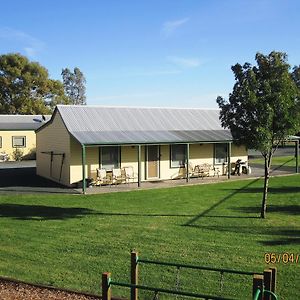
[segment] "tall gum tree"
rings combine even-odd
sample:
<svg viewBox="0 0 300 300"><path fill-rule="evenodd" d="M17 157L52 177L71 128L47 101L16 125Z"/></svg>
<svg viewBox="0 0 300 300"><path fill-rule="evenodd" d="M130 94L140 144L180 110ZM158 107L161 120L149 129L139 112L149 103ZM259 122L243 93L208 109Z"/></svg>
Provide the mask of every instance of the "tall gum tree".
<svg viewBox="0 0 300 300"><path fill-rule="evenodd" d="M42 66L38 63L29 61L28 58L17 53L0 55L0 114L47 114L52 112L57 103L68 104L68 99L65 95L63 86L60 81L50 79L48 73L47 69Z"/></svg>
<svg viewBox="0 0 300 300"><path fill-rule="evenodd" d="M85 86L86 82L86 80L83 73L82 73L78 67L75 67L73 72L72 72L67 68L62 69L62 73L61 74L63 79L63 83L65 91L65 93L69 99L70 104L79 105L86 105L86 96L85 94L86 90Z"/></svg>
<svg viewBox="0 0 300 300"><path fill-rule="evenodd" d="M292 135L299 131L299 119L300 115L299 96L299 88L297 87L296 80L299 70L295 67L293 72L290 72L290 66L287 62L287 54L273 51L268 55L257 53L255 58L257 65L253 66L247 62L243 65L237 64L231 67L235 77L235 82L232 93L229 94L229 102L219 96L216 100L220 108L220 119L223 127L229 128L236 143L245 145L249 148L259 150L264 158L264 185L262 202L261 207L261 218L265 218L267 205L268 189L272 159L274 153L282 141L286 140L289 135Z"/></svg>

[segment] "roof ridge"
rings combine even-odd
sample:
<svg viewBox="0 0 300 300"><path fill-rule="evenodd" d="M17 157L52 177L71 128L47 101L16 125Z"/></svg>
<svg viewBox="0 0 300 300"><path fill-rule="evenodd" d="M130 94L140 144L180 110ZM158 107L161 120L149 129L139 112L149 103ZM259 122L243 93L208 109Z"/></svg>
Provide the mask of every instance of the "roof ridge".
<svg viewBox="0 0 300 300"><path fill-rule="evenodd" d="M187 107L172 107L146 106L121 106L115 105L117 106L111 105L66 105L60 104L56 106L59 107L76 107L95 108L123 108L132 109L130 108L137 109L163 109L190 110L208 110L217 111L221 109L217 108L207 108Z"/></svg>

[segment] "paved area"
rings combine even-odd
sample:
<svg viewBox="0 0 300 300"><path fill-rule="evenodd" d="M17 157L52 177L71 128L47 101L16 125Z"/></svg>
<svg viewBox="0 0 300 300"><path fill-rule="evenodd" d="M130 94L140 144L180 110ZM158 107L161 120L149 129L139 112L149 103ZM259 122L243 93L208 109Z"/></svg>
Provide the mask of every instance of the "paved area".
<svg viewBox="0 0 300 300"><path fill-rule="evenodd" d="M26 161L19 161L21 162L15 161L1 162L0 165L0 170L3 169L8 169L25 168L35 168L36 166L36 161L34 160L30 160Z"/></svg>
<svg viewBox="0 0 300 300"><path fill-rule="evenodd" d="M69 194L81 194L83 189L75 189L67 188L59 184L36 175L35 161L24 161L22 162L12 162L0 163L0 194L7 194L11 193L16 194L48 193ZM191 185L208 184L224 181L228 181L227 176L213 177L193 178L187 183L185 179L168 180L160 181L142 182L141 186L139 189L136 183L126 184L120 184L116 186L88 187L86 193L89 194L107 193L143 189L166 188L170 187ZM250 178L256 178L264 176L264 167L261 165L254 165L250 162L252 173L249 175L242 174L241 176L231 176L231 180L240 180ZM271 175L274 176L286 175L295 173L295 167L282 167L277 169L276 168L272 170Z"/></svg>
<svg viewBox="0 0 300 300"><path fill-rule="evenodd" d="M18 193L22 194L27 193L72 193L70 194L79 193L77 190L67 188L50 180L41 177L36 175L35 161L24 161L20 162L10 162L0 163L0 194Z"/></svg>
<svg viewBox="0 0 300 300"><path fill-rule="evenodd" d="M214 177L195 178L191 178L189 182L186 182L186 179L167 180L161 181L142 182L140 188L138 188L137 183L123 184L109 186L93 187L88 187L85 194L95 194L116 192L137 190L144 189L167 188L171 187L191 185L210 184L224 181L228 181L227 176ZM234 180L253 179L259 178L264 176L264 166L260 165L251 165L251 174L247 175L243 174L240 176L236 175L232 175L230 181ZM291 167L287 167L285 168L278 168L280 169L273 168L271 172L271 176L280 176L289 175L295 173L295 168ZM77 189L78 193L82 191L81 189Z"/></svg>

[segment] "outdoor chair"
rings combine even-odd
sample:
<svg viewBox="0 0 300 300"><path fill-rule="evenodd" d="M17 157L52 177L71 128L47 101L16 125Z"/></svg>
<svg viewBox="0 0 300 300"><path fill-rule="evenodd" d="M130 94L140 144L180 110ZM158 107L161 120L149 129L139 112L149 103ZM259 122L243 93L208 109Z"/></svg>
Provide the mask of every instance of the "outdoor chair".
<svg viewBox="0 0 300 300"><path fill-rule="evenodd" d="M0 162L4 162L9 160L9 155L4 152L1 152L0 155Z"/></svg>
<svg viewBox="0 0 300 300"><path fill-rule="evenodd" d="M210 171L213 170L212 166L209 164L208 163L204 163L204 164L199 165L199 173L203 180L204 177L209 177L210 175Z"/></svg>
<svg viewBox="0 0 300 300"><path fill-rule="evenodd" d="M108 184L111 185L112 183L112 182L111 178L107 176L107 173L105 169L97 169L97 174L96 185L100 185L100 187L103 183L104 185Z"/></svg>
<svg viewBox="0 0 300 300"><path fill-rule="evenodd" d="M117 168L113 168L112 172L112 176L113 184L126 183L126 176L124 168L123 169Z"/></svg>
<svg viewBox="0 0 300 300"><path fill-rule="evenodd" d="M128 166L123 168L125 173L126 181L129 185L129 183L131 179L133 183L135 179L138 179L138 177L134 172L134 170L132 166Z"/></svg>
<svg viewBox="0 0 300 300"><path fill-rule="evenodd" d="M189 163L189 167L188 169L189 173L189 177L199 177L200 175L199 165L193 166L193 164Z"/></svg>

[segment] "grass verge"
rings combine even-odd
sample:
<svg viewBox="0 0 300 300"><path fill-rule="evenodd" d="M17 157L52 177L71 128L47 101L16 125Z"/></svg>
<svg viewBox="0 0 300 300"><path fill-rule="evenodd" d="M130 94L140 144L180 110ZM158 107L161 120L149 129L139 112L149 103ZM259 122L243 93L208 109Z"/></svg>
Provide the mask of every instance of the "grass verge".
<svg viewBox="0 0 300 300"><path fill-rule="evenodd" d="M271 178L268 204L267 219L259 219L263 180L249 180L203 185L96 195L0 195L0 255L1 259L0 275L31 282L100 294L101 272L110 271L115 281L129 282L130 249L137 249L143 258L258 272L269 266L264 259L265 253L274 253L278 255L287 252L299 255L300 236L299 175ZM180 273L180 289L203 293L219 295L220 274L185 270ZM275 263L279 273L278 292L281 299L296 299L299 294L299 270L300 262ZM140 270L140 284L170 288L175 288L177 275L175 268L141 265ZM252 278L225 275L222 295L241 299L250 299ZM128 296L128 290L114 287L113 295ZM143 291L140 299L152 299L154 295Z"/></svg>

